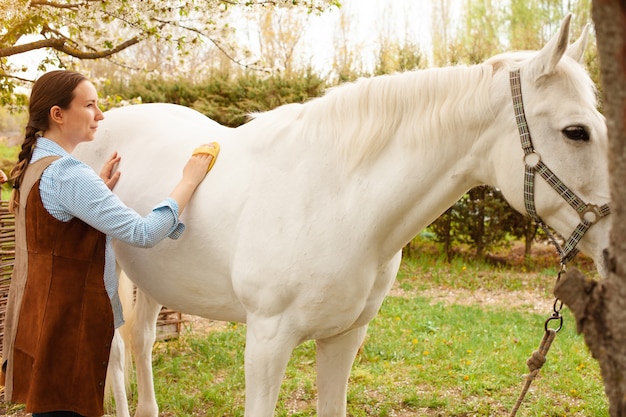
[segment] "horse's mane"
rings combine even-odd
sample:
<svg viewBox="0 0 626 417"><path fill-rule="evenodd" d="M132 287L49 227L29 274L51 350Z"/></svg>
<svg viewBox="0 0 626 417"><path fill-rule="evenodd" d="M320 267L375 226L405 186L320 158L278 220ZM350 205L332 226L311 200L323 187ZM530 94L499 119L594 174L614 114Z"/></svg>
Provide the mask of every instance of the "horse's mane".
<svg viewBox="0 0 626 417"><path fill-rule="evenodd" d="M329 89L325 95L302 104L289 104L267 112L252 116L266 128L265 132L279 140L284 137L286 130L299 129L290 133L299 140L327 140L343 160L352 167L368 161L377 154L395 137L406 141L407 146L421 146L424 151L445 145L442 140L461 125L479 127L486 114L494 114L489 97L493 75L496 71L507 70L529 56L523 53L509 53L499 55L479 65L436 68L360 79Z"/></svg>
<svg viewBox="0 0 626 417"><path fill-rule="evenodd" d="M257 122L264 123L265 133L274 132L277 141L283 136L280 132L298 126L297 140L328 140L345 162L352 166L367 161L382 150L393 137L418 138L418 142L428 142L425 148L441 145L437 142L461 123L466 124L473 119L478 121L487 109L491 68L478 65L428 69L361 79L329 89L325 95L302 104L288 104L267 112L253 115ZM418 143L406 143L411 147Z"/></svg>

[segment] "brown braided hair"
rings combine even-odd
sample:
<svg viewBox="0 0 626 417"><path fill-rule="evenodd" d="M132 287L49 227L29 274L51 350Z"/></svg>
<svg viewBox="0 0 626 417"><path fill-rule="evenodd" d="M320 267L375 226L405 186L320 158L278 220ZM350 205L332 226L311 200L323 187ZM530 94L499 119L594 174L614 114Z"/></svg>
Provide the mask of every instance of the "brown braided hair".
<svg viewBox="0 0 626 417"><path fill-rule="evenodd" d="M52 107L57 106L63 109L68 109L75 95L74 90L82 81L87 80L85 76L77 72L62 70L57 70L46 73L36 80L31 91L29 106L29 119L25 131L25 136L16 166L10 171L10 178L13 183L13 190L9 203L9 210L14 214L19 205L19 188L23 180L26 169L30 161L38 138L49 129L50 111Z"/></svg>

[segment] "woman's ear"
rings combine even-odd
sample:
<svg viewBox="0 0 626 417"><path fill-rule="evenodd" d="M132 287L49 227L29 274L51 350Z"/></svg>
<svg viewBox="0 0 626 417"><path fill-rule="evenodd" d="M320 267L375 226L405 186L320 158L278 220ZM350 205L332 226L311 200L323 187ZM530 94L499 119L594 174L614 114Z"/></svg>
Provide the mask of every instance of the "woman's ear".
<svg viewBox="0 0 626 417"><path fill-rule="evenodd" d="M58 106L54 105L56 106L51 107L49 114L51 120L55 122L56 123L62 123L63 119L63 114L62 109Z"/></svg>

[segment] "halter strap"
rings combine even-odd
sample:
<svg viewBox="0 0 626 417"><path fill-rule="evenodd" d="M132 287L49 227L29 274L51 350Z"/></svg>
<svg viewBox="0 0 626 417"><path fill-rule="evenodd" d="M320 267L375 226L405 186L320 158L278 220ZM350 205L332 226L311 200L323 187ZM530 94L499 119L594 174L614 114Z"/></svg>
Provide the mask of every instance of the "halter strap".
<svg viewBox="0 0 626 417"><path fill-rule="evenodd" d="M522 147L524 152L525 175L524 180L524 200L526 210L532 219L543 229L557 249L563 265L570 261L578 252L577 245L589 228L603 217L611 213L608 203L601 206L586 203L561 181L543 162L540 155L534 149L525 114L522 96L520 76L520 69L510 72L510 83L514 110ZM539 174L580 216L581 221L562 247L536 212L534 187L535 181L535 172Z"/></svg>

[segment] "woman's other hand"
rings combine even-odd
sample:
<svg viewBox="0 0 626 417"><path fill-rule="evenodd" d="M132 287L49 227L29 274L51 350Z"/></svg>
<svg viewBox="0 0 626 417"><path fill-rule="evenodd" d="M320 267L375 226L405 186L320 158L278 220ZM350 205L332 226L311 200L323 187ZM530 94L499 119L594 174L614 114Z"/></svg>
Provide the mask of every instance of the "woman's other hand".
<svg viewBox="0 0 626 417"><path fill-rule="evenodd" d="M105 164L100 173L100 176L108 187L112 190L115 186L120 178L121 172L115 170L121 158L115 151L109 159Z"/></svg>

